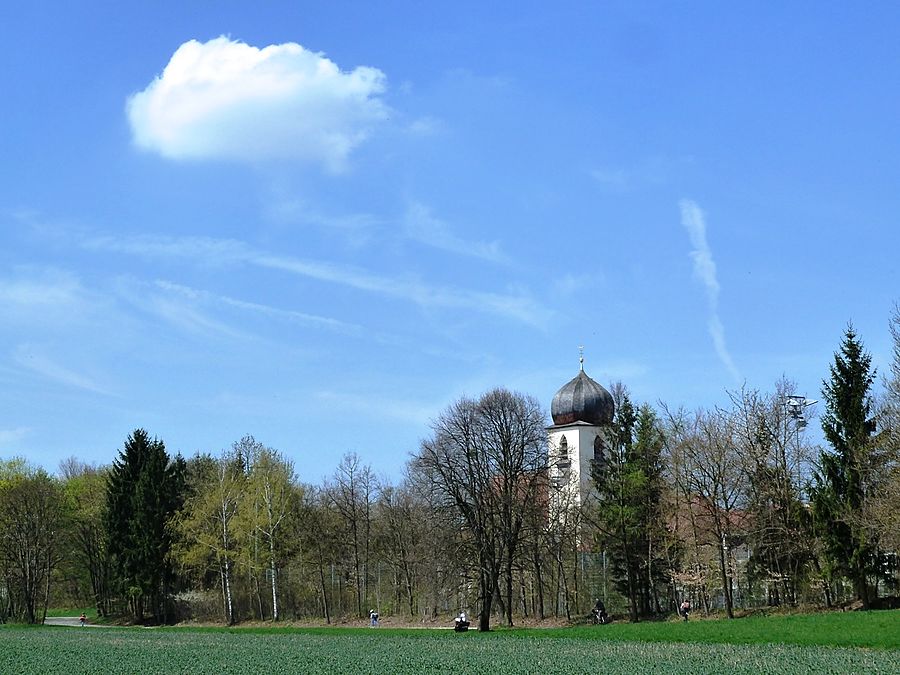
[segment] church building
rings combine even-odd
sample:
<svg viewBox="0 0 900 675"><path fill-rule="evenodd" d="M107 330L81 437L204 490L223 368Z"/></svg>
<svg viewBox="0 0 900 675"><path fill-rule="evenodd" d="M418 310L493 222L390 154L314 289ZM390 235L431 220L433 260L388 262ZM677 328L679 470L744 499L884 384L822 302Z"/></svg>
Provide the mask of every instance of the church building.
<svg viewBox="0 0 900 675"><path fill-rule="evenodd" d="M584 372L584 360L582 355L579 374L562 387L553 397L551 405L552 425L547 428L549 449L550 479L553 489L556 509L576 509L587 502L594 492L591 476L591 467L593 462L603 462L605 449L610 447L615 404L611 393Z"/></svg>

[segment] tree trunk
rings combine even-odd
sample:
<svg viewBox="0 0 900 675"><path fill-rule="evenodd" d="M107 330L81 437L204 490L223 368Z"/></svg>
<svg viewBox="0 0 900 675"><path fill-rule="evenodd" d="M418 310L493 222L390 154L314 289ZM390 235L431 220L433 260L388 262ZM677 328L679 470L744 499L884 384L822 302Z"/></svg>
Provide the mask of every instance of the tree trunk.
<svg viewBox="0 0 900 675"><path fill-rule="evenodd" d="M629 556L626 554L626 577L628 589L630 622L638 622L638 613L637 594L635 580L635 571Z"/></svg>
<svg viewBox="0 0 900 675"><path fill-rule="evenodd" d="M865 571L858 566L854 576L854 583L856 596L857 600L862 601L862 610L870 610L870 605L869 590Z"/></svg>
<svg viewBox="0 0 900 675"><path fill-rule="evenodd" d="M557 573L553 577L554 582L553 591L554 589L553 598L553 617L560 617L560 598L562 583L562 578L557 569Z"/></svg>
<svg viewBox="0 0 900 675"><path fill-rule="evenodd" d="M492 574L490 570L485 568L483 563L479 575L481 602L481 611L479 615L479 631L486 632L490 630L490 617L492 606L494 591L491 581Z"/></svg>
<svg viewBox="0 0 900 675"><path fill-rule="evenodd" d="M499 577L494 587L494 603L496 603L501 620L506 618L506 606L504 598L504 594L501 590L500 586Z"/></svg>
<svg viewBox="0 0 900 675"><path fill-rule="evenodd" d="M537 543L535 543L533 552L535 575L535 583L537 595L535 613L540 620L545 619L544 609L543 586L540 557L540 552Z"/></svg>
<svg viewBox="0 0 900 675"><path fill-rule="evenodd" d="M368 606L370 597L369 586L369 564L370 532L370 521L368 501L368 493L366 496L366 507L364 529L365 540L364 545L363 576L363 590L364 604ZM376 597L376 609L378 603Z"/></svg>
<svg viewBox="0 0 900 675"><path fill-rule="evenodd" d="M327 591L326 590L326 586L323 566L323 562L320 555L317 566L319 574L320 587L326 624L330 625L331 621L329 600Z"/></svg>
<svg viewBox="0 0 900 675"><path fill-rule="evenodd" d="M648 538L647 567L647 589L648 593L647 612L649 614L655 611L658 612L659 605L657 592L655 586L652 563L653 561L653 538L651 534Z"/></svg>
<svg viewBox="0 0 900 675"><path fill-rule="evenodd" d="M264 610L261 597L261 586L259 580L259 575L257 570L251 571L252 579L252 585L257 603L258 618L260 621L264 620Z"/></svg>
<svg viewBox="0 0 900 675"><path fill-rule="evenodd" d="M409 613L411 617L415 615L414 605L413 587L409 563L404 556L403 563L403 568L405 588L407 597Z"/></svg>
<svg viewBox="0 0 900 675"><path fill-rule="evenodd" d="M519 587L523 618L527 618L529 614L527 600L527 591L524 572L520 571L519 580Z"/></svg>
<svg viewBox="0 0 900 675"><path fill-rule="evenodd" d="M578 544L578 537L576 536L573 554L573 574L572 578L573 582L573 603L576 614L578 614L580 610L579 595L579 578L578 569L579 565Z"/></svg>
<svg viewBox="0 0 900 675"><path fill-rule="evenodd" d="M511 550L507 552L506 571L506 615L508 627L513 627L513 619L512 615L513 611L513 573L512 569L513 565L513 554Z"/></svg>
<svg viewBox="0 0 900 675"><path fill-rule="evenodd" d="M52 560L52 555L50 547L48 546L46 564L46 579L43 609L41 620L41 625L45 621L49 605L51 576Z"/></svg>
<svg viewBox="0 0 900 675"><path fill-rule="evenodd" d="M734 618L730 586L730 578L727 571L725 556L725 550L724 545L720 543L718 547L718 556L719 560L720 576L723 592L727 617L730 619Z"/></svg>
<svg viewBox="0 0 900 675"><path fill-rule="evenodd" d="M354 559L355 581L355 586L357 598L357 609L358 615L361 619L363 616L363 605L361 572L360 571L360 559L358 537L357 529L355 525L352 528L354 544Z"/></svg>
<svg viewBox="0 0 900 675"><path fill-rule="evenodd" d="M228 626L229 624L226 588L225 581L224 566L220 560L219 570L220 574L220 586L223 605L223 619Z"/></svg>
<svg viewBox="0 0 900 675"><path fill-rule="evenodd" d="M630 622L638 622L637 592L636 588L635 569L631 559L629 543L624 515L620 517L620 542L625 564L626 580L628 592ZM624 514L624 509L620 505L620 513Z"/></svg>
<svg viewBox="0 0 900 675"><path fill-rule="evenodd" d="M568 582L562 557L561 551L559 551L557 558L558 575L563 587L563 596L566 619L571 620L570 602L569 595Z"/></svg>
<svg viewBox="0 0 900 675"><path fill-rule="evenodd" d="M231 576L231 567L230 560L226 558L224 569L224 577L227 612L227 620L229 625L234 625L235 621L231 588L231 584L230 580Z"/></svg>
<svg viewBox="0 0 900 675"><path fill-rule="evenodd" d="M277 598L277 574L274 546L274 542L271 537L269 541L270 547L270 567L271 581L272 603L273 621L277 622L279 620L279 616Z"/></svg>

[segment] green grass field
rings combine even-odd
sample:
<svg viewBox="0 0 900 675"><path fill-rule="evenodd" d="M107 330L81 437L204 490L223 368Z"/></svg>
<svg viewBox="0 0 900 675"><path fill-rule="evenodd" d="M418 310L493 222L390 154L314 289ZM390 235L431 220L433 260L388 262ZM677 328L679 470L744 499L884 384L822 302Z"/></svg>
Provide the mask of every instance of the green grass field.
<svg viewBox="0 0 900 675"><path fill-rule="evenodd" d="M900 649L896 644L900 630L900 611L714 621L605 626L564 629L499 630L489 634L455 634L451 631L331 628L327 629L64 628L7 626L0 628L0 673L66 673L111 672L170 673L515 673L659 672L704 673L738 672L895 673L900 671ZM759 623L768 625L784 635L767 632Z"/></svg>
<svg viewBox="0 0 900 675"><path fill-rule="evenodd" d="M782 643L797 645L863 647L900 650L900 611L891 611L803 614L749 617L732 620L692 620L686 623L680 621L650 622L636 624L618 623L605 626L582 626L568 629L548 630L547 633L567 637L583 635L615 640L636 640L652 642L691 642L721 644L759 644Z"/></svg>

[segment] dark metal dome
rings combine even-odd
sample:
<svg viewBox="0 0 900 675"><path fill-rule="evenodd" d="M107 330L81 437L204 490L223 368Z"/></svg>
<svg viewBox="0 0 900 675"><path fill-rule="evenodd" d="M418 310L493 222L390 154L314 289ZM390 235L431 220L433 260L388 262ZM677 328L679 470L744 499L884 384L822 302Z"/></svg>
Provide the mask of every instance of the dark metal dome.
<svg viewBox="0 0 900 675"><path fill-rule="evenodd" d="M563 425L578 422L601 426L611 424L614 414L615 406L612 396L604 387L589 377L582 369L578 375L560 389L555 395L551 404L551 413L554 425Z"/></svg>

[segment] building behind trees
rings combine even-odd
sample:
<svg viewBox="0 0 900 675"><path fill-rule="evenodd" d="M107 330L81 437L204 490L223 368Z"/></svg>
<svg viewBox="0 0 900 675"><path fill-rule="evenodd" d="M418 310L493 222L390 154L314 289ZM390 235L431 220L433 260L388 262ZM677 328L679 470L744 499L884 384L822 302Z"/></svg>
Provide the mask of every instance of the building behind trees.
<svg viewBox="0 0 900 675"><path fill-rule="evenodd" d="M498 389L452 403L436 420L397 482L378 477L360 454L346 453L328 479L316 484L300 482L285 454L247 436L225 450L184 459L167 454L163 441L138 428L109 467L90 467L68 459L57 478L17 460L0 464L0 619L40 622L47 605L96 606L98 614L161 622L194 617L226 623L311 619L325 622L362 621L374 607L387 622L447 622L464 609L485 630L498 621L511 625L547 619L583 620L599 597L614 616L636 620L673 612L685 598L700 612L732 615L754 607L847 605L874 606L897 590L900 498L900 315L892 319L895 354L882 394L865 350L852 329L844 335L823 390L826 449L813 448L803 426L813 409L796 410L787 403L798 398L792 383L782 379L768 392L742 387L723 408L689 411L636 401L621 383L602 388L581 369L551 400L552 425L541 403L524 394Z"/></svg>

